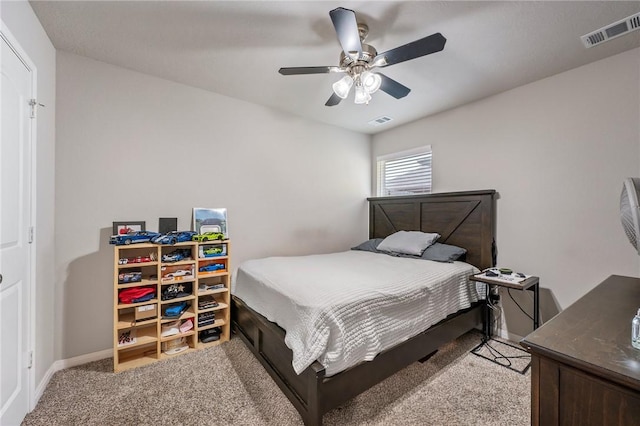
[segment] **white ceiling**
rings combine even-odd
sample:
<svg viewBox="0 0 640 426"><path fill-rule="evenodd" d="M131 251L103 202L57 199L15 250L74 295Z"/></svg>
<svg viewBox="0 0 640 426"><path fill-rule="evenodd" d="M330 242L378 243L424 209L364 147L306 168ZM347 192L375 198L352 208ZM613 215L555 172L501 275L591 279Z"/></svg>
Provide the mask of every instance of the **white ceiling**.
<svg viewBox="0 0 640 426"><path fill-rule="evenodd" d="M374 133L504 91L640 46L640 30L587 49L581 44L580 36L640 11L640 2L596 1L497 2L469 1L442 2L416 1L335 2L331 1L211 1L207 2L165 1L121 1L93 2L31 1L33 8L56 48L250 102L267 106L363 133ZM332 93L331 85L341 74L282 76L277 71L281 67L338 65L340 49L328 12L338 6L355 10L359 19L368 24L370 31L366 42L382 52L440 31L448 39L445 49L441 52L385 68L384 74L413 89L407 97L397 100L382 92L375 93L369 105L353 105L352 96L334 108L323 105ZM366 123L384 114L394 120L378 128Z"/></svg>

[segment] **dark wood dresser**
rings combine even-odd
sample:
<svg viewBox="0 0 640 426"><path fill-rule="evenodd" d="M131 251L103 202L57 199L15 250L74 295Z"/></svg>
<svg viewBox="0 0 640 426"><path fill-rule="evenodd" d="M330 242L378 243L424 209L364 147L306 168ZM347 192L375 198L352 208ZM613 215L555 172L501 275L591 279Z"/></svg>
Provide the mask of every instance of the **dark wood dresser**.
<svg viewBox="0 0 640 426"><path fill-rule="evenodd" d="M640 425L640 350L631 347L631 321L640 306L640 279L613 275L555 317L523 339L520 343L532 354L532 425Z"/></svg>

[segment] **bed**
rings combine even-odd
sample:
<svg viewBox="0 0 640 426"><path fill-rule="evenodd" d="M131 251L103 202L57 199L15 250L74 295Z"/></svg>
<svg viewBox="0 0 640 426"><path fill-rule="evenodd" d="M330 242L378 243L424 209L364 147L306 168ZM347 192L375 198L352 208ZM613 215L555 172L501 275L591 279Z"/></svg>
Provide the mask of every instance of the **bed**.
<svg viewBox="0 0 640 426"><path fill-rule="evenodd" d="M297 375L292 365L293 353L285 343L285 330L258 313L235 295L232 299L232 322L234 331L240 336L298 411L306 425L321 425L323 414L345 402L415 361L424 359L437 350L441 345L457 338L482 322L481 303L474 303L469 307L449 315L443 320L397 345L384 350L373 359L330 374L319 361L314 361ZM369 198L370 212L369 222L370 238L383 238L401 230L420 230L426 232L436 232L441 235L439 242L467 248L466 262L481 269L495 265L495 213L494 206L495 190L485 190L413 196Z"/></svg>

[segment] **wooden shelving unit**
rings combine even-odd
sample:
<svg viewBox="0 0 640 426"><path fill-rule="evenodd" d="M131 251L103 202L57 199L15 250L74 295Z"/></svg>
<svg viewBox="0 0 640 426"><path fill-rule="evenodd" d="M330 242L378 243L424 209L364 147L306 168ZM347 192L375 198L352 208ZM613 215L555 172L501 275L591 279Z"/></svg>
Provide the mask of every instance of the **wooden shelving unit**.
<svg viewBox="0 0 640 426"><path fill-rule="evenodd" d="M174 245L138 244L114 246L114 371L118 372L152 363L164 359L220 344L230 339L230 240L215 241L178 243ZM148 287L154 289L154 297L150 300L134 303L120 303L121 291L137 287ZM181 324L190 319L194 325L190 330L162 337L163 326L177 321ZM166 308L185 301L189 307L178 317L164 317ZM162 262L163 256L181 249L190 253L189 258L174 262ZM135 272L141 273L141 280L136 282L120 282L119 275ZM208 330L220 328L219 340L204 342ZM184 343L189 347L173 355L164 354L163 349L174 347ZM163 292L179 289L179 296L162 300ZM125 264L123 259L134 259ZM139 257L148 261L136 261Z"/></svg>

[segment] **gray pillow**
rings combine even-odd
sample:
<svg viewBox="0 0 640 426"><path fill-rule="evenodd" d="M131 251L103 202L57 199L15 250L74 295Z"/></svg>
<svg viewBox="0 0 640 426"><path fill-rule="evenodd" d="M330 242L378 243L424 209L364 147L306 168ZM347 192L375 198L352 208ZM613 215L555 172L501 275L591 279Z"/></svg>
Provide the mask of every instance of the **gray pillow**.
<svg viewBox="0 0 640 426"><path fill-rule="evenodd" d="M424 252L426 248L433 244L440 236L438 233L426 233L418 231L399 231L388 236L377 246L377 250L389 253L409 254L410 255L419 256Z"/></svg>
<svg viewBox="0 0 640 426"><path fill-rule="evenodd" d="M377 246L384 240L381 238L374 238L376 239L371 239L362 243L359 245L355 247L351 248L351 250L370 251L370 252L379 253L379 250L377 250Z"/></svg>
<svg viewBox="0 0 640 426"><path fill-rule="evenodd" d="M437 242L427 248L422 254L421 258L427 260L431 260L441 262L448 262L450 263L463 257L466 253L466 249L456 246L439 243Z"/></svg>
<svg viewBox="0 0 640 426"><path fill-rule="evenodd" d="M466 249L456 246L439 243L437 242L427 248L422 254L422 256L418 256L396 253L387 253L379 251L376 247L384 240L381 238L376 238L364 242L357 246L352 248L352 250L358 250L384 254L400 257L429 260L451 263L456 260L462 260L466 254Z"/></svg>

